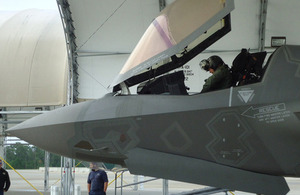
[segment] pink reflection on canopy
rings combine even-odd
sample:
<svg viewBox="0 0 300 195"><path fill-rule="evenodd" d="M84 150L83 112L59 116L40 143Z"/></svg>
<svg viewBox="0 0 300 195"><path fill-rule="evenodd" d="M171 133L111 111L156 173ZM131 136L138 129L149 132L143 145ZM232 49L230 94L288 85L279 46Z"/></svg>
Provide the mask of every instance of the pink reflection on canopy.
<svg viewBox="0 0 300 195"><path fill-rule="evenodd" d="M134 67L156 55L162 52L176 44L171 34L168 25L168 19L166 15L160 15L160 16L156 18L148 28L145 33L128 59L121 71L120 74L122 74Z"/></svg>

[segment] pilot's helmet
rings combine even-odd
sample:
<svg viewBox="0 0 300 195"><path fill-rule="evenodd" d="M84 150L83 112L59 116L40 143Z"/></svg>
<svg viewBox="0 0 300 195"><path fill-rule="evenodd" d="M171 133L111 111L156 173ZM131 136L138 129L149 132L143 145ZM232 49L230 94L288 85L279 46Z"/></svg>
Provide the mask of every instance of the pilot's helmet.
<svg viewBox="0 0 300 195"><path fill-rule="evenodd" d="M199 64L202 69L206 71L209 71L210 65L208 60L205 59L201 61L200 62Z"/></svg>
<svg viewBox="0 0 300 195"><path fill-rule="evenodd" d="M213 56L212 56L207 59L209 63L209 68L214 69L212 70L216 70L218 67L223 65L224 63L224 62L219 56L215 55Z"/></svg>

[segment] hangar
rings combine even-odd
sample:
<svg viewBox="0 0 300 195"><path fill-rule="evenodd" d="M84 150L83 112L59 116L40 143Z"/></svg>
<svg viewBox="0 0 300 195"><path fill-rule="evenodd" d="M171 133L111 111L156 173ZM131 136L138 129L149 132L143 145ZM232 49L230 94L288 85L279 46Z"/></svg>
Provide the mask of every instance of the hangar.
<svg viewBox="0 0 300 195"><path fill-rule="evenodd" d="M50 74L55 68L47 64L48 60L42 63L46 67L39 73L35 67L40 59L45 59L45 52L51 44L40 45L40 40L46 40L47 30L40 31L39 39L32 42L32 50L19 48L17 53L27 52L22 62L29 56L32 56L28 62L23 64L26 71L30 67L30 73L26 74L21 70L18 83L12 80L11 84L15 83L17 87L2 85L6 95L2 97L7 101L18 102L12 98L18 95L8 95L9 88L14 94L18 88L27 95L18 96L28 104L21 103L16 105L3 103L2 107L8 110L17 106L30 106L34 107L49 106L59 106L89 99L96 99L109 91L107 87L123 65L148 25L164 6L172 1L97 1L86 3L67 1L58 1L67 47L66 53L57 51L58 55L64 55L60 58L55 56L50 57L51 60L56 59L62 59L64 66L58 66L62 68L60 77L62 84L51 83L64 89L54 89L60 92L62 100L49 102L42 99L39 95L44 95L44 98L48 98L56 92L49 91L54 87L43 88L42 80L50 81L42 75L56 75L57 72ZM227 64L231 64L233 60L242 48L249 48L251 52L266 50L270 53L276 49L274 43L293 44L300 44L296 33L299 28L297 11L298 1L283 2L278 0L268 1L235 1L235 9L232 13L232 30L226 37L210 47L203 53L196 57L185 65L187 81L186 83L192 92L199 92L203 83L203 78L210 76L200 70L198 65L199 61L213 54L221 55ZM14 73L17 68L12 66L19 64L18 60L23 56L16 58L15 49L7 50L12 43L3 41L6 46L3 52L3 66L12 63L9 71ZM26 91L20 84L24 75L26 82L31 81ZM4 74L2 84L11 80L11 74ZM73 82L66 82L66 73L70 73L68 79ZM289 14L284 15L280 14L284 10L288 10ZM17 61L6 60L10 55ZM39 91L47 88L48 94ZM68 72L65 65L68 57ZM6 115L10 111L3 111L2 114ZM10 26L6 23L0 27ZM28 33L30 39L33 33ZM57 43L52 47L57 49ZM54 81L60 80L54 77ZM36 91L38 96L34 97ZM56 63L52 61L51 65Z"/></svg>

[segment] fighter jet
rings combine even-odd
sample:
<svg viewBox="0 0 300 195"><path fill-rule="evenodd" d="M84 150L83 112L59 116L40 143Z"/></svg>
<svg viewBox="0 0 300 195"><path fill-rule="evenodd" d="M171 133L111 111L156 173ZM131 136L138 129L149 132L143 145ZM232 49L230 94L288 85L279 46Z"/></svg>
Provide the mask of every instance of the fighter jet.
<svg viewBox="0 0 300 195"><path fill-rule="evenodd" d="M300 46L282 46L273 53L256 79L243 85L234 85L229 88L205 93L189 94L186 90L183 73L176 70L225 35L231 30L230 13L234 8L234 0L178 0L165 8L151 24L127 61L120 73L111 84L113 91L99 99L64 107L32 118L8 130L9 133L48 151L72 158L90 161L99 161L118 164L128 168L131 173L187 182L266 195L283 195L290 191L284 177L300 177ZM137 85L138 94L131 94L130 87Z"/></svg>

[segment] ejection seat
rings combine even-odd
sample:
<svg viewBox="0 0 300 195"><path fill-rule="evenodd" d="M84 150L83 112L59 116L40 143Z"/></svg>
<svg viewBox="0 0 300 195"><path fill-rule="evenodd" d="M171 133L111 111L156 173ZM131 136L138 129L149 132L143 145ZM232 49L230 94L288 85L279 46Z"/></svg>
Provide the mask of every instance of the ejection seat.
<svg viewBox="0 0 300 195"><path fill-rule="evenodd" d="M263 75L263 68L262 66L266 56L266 52L263 52L251 53L246 49L243 48L239 54L237 55L232 64L231 72L233 81L232 86L238 86L250 84L255 83L260 81Z"/></svg>

